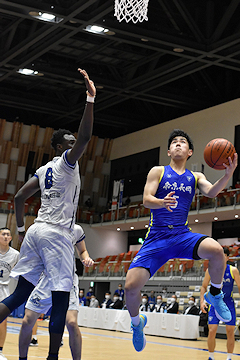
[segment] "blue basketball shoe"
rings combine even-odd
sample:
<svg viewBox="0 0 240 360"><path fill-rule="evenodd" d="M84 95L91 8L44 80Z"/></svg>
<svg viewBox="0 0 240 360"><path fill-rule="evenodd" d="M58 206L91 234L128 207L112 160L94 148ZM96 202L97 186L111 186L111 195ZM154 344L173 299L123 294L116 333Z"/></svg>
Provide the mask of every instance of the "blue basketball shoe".
<svg viewBox="0 0 240 360"><path fill-rule="evenodd" d="M205 293L204 296L205 301L214 307L215 313L218 319L226 323L227 322L231 321L232 318L231 313L224 301L223 302L224 295L222 291L217 295L213 296L210 292Z"/></svg>
<svg viewBox="0 0 240 360"><path fill-rule="evenodd" d="M137 326L131 325L131 329L133 330L133 345L136 351L140 352L141 351L145 348L146 342L145 334L144 334L143 330L147 322L147 318L146 315L142 314L140 314L140 322Z"/></svg>

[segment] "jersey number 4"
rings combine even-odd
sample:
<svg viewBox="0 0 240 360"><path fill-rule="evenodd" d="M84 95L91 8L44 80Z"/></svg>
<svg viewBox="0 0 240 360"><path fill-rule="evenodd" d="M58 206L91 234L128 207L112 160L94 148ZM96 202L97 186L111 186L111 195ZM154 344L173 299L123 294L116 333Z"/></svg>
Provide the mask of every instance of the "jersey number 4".
<svg viewBox="0 0 240 360"><path fill-rule="evenodd" d="M51 188L53 184L52 183L52 169L53 168L49 167L46 172L45 179L45 187L46 189L50 189Z"/></svg>

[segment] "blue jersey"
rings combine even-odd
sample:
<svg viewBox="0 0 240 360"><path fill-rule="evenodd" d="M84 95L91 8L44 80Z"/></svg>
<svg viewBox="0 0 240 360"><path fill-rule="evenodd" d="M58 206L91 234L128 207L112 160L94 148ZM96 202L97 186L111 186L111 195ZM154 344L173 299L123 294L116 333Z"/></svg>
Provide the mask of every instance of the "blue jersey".
<svg viewBox="0 0 240 360"><path fill-rule="evenodd" d="M223 285L222 290L224 294L224 298L223 299L226 304L228 307L231 313L232 318L231 321L226 323L228 325L235 326L236 322L236 313L234 301L232 294L233 292L234 279L232 271L233 267L231 265L227 264L224 274L223 281ZM211 305L209 309L208 316L208 322L210 325L213 324L218 324L219 320L216 315L214 307Z"/></svg>
<svg viewBox="0 0 240 360"><path fill-rule="evenodd" d="M232 298L233 289L234 281L234 277L232 271L232 266L228 264L227 263L226 269L224 273L223 281L223 285L222 290L224 294L224 300L226 300L226 301L230 298Z"/></svg>
<svg viewBox="0 0 240 360"><path fill-rule="evenodd" d="M188 215L197 184L197 179L194 173L186 169L182 175L177 174L171 167L170 165L164 167L159 181L159 185L155 195L156 198L163 199L170 191L175 191L174 197L175 197L177 201L176 205L172 206L171 208L174 212L169 212L166 208L156 209L151 210L150 222L150 226L156 227L173 225L177 226L182 225L186 225L187 221Z"/></svg>

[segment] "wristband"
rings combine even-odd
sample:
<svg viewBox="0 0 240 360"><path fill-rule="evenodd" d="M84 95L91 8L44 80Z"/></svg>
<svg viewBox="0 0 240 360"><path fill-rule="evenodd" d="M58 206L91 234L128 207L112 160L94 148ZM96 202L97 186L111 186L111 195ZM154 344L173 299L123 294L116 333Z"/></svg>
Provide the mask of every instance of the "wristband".
<svg viewBox="0 0 240 360"><path fill-rule="evenodd" d="M86 101L92 103L94 103L95 99L96 98L88 95L87 94L87 98Z"/></svg>
<svg viewBox="0 0 240 360"><path fill-rule="evenodd" d="M25 232L25 226L24 225L20 227L17 226L18 233L19 232Z"/></svg>

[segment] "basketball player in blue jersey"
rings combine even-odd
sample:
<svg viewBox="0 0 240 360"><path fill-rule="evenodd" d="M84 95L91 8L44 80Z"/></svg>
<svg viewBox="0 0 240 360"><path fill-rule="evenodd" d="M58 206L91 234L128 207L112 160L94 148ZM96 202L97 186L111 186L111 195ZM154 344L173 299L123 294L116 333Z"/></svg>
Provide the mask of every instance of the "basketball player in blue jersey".
<svg viewBox="0 0 240 360"><path fill-rule="evenodd" d="M226 323L227 345L227 360L231 360L234 348L235 340L235 336L234 334L236 322L236 313L234 301L233 296L233 286L235 281L237 285L240 294L240 277L238 269L234 266L227 264L227 262L229 259L229 250L226 246L223 249L225 256L225 270L223 278L223 285L222 289L224 296L223 300L226 304L231 312L232 318L230 322ZM219 320L216 315L214 307L211 305L208 314L208 325L209 329L208 340L209 360L214 360L214 352L216 343L215 340L217 330L219 322ZM202 285L200 295L200 305L202 312L206 313L205 307L204 294L207 290L208 285L210 281L210 276L207 268L205 275Z"/></svg>
<svg viewBox="0 0 240 360"><path fill-rule="evenodd" d="M69 302L69 296L73 281L73 232L80 188L80 180L78 160L82 155L92 135L93 119L93 106L96 90L94 85L85 70L78 69L84 78L87 91L86 106L78 130L77 139L67 130L60 129L52 135L52 145L56 152L56 157L51 161L37 170L35 175L19 190L15 197L15 211L18 230L21 239L24 238L20 251L20 258L17 267L11 272L11 276L19 279L15 292L0 303L0 323L4 320L10 313L27 299L38 282L40 275L44 271L48 278L50 289L52 293L52 308L49 326L50 340L48 360L58 360L58 353L64 329L66 314ZM24 205L26 200L39 190L41 191L41 206L34 224L28 230L25 236L24 217Z"/></svg>
<svg viewBox="0 0 240 360"><path fill-rule="evenodd" d="M212 185L202 173L194 173L186 169L186 161L193 153L193 143L189 136L181 130L177 129L171 133L168 142L168 155L171 159L169 166L155 166L149 172L144 190L143 199L144 206L151 209L149 227L143 245L131 264L126 277L125 289L126 297L126 304L132 320L133 342L136 351L143 351L146 341L143 329L148 319L143 314L139 315L139 305L141 301L140 291L152 275L165 263L172 258L209 259L209 273L211 277L211 285L210 292L205 295L205 299L214 306L218 313L218 317L227 321L231 321L231 314L223 300L221 289L225 263L222 248L215 240L203 234L192 233L188 227L187 216L197 186L203 195L213 198L226 186L237 165L237 153L232 161L229 157L229 166L225 165L225 175Z"/></svg>

